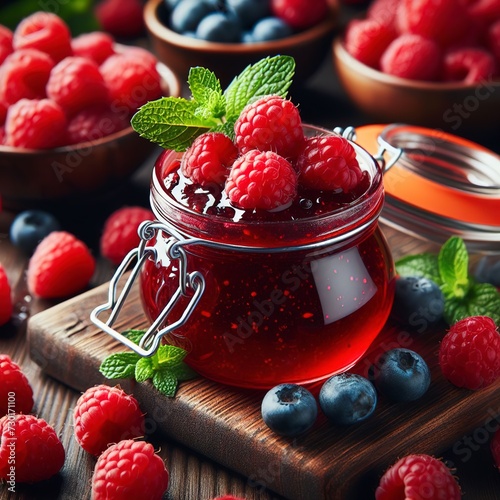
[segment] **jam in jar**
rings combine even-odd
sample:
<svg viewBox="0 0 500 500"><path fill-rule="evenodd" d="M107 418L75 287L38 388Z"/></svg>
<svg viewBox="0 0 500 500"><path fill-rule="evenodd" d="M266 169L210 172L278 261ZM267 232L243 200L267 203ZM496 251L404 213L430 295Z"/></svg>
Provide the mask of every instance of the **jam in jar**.
<svg viewBox="0 0 500 500"><path fill-rule="evenodd" d="M362 357L383 327L391 309L394 290L393 262L385 240L378 226L378 219L384 200L382 166L356 143L352 143L363 172L363 179L355 191L350 194L300 191L291 205L279 211L240 210L231 206L221 191L194 185L184 178L179 168L181 154L164 150L154 166L151 185L151 204L160 228L148 244L154 251L145 261L140 272L140 289L144 310L152 323L156 320L184 282L180 299L169 309L166 323L176 321L185 313L193 293L184 277L190 274L203 283L203 290L196 305L184 319L164 337L164 342L182 347L188 351L185 361L202 376L222 383L240 387L266 389L283 382L306 384L322 380L350 368ZM307 133L326 133L312 127Z"/></svg>

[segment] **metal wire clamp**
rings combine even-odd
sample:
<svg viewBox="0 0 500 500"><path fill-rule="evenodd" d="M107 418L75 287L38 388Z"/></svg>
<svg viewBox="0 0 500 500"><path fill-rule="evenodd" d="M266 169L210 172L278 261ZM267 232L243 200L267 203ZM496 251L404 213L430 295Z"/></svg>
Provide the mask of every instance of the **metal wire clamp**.
<svg viewBox="0 0 500 500"><path fill-rule="evenodd" d="M185 324L194 309L198 303L205 289L205 280L202 274L197 271L187 273L187 258L182 245L183 237L179 234L171 235L167 240L167 245L166 249L168 257L179 261L179 286L160 314L146 331L139 344L136 344L124 335L112 328L146 259L153 258L156 262L157 256L156 248L146 246L147 242L154 238L158 232L162 232L166 229L165 225L159 222L146 221L139 226L138 233L141 239L139 246L129 252L116 271L109 284L107 302L94 308L90 315L91 321L102 330L141 356L146 357L152 356L160 345L162 338L174 330ZM163 326L176 303L183 297L187 297L191 295L190 299L180 317L166 326ZM119 283L134 258L136 262L119 293ZM102 321L99 316L106 311L110 311L107 321Z"/></svg>

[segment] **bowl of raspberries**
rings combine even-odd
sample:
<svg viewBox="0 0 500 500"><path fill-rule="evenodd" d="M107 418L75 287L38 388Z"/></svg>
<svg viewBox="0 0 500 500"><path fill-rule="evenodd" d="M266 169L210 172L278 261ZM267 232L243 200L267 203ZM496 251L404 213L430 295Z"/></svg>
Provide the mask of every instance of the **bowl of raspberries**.
<svg viewBox="0 0 500 500"><path fill-rule="evenodd" d="M348 96L359 109L381 122L403 122L452 130L486 128L498 123L498 112L500 105L500 3L496 1L446 0L374 0L361 18L351 19L345 27L343 34L334 41L333 48L334 63L340 82Z"/></svg>
<svg viewBox="0 0 500 500"><path fill-rule="evenodd" d="M137 137L130 125L130 118L142 104L165 95L180 95L180 84L175 74L150 52L141 47L117 44L109 33L98 31L73 36L63 19L53 13L38 11L23 19L13 30L0 24L0 196L5 206L21 207L42 201L56 201L70 198L74 199L106 190L128 176L141 165L152 151L150 143Z"/></svg>
<svg viewBox="0 0 500 500"><path fill-rule="evenodd" d="M145 24L154 49L158 56L182 78L186 78L190 68L198 66L211 68L223 84L227 84L247 66L267 57L280 54L293 56L296 62L296 82L302 83L315 72L327 55L338 23L338 8L334 0L238 0L147 0L145 7Z"/></svg>

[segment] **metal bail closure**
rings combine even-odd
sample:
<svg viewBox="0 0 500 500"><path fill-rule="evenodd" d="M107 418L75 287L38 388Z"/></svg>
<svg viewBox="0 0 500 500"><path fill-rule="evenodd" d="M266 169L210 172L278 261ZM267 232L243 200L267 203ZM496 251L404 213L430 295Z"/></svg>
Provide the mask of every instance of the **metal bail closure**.
<svg viewBox="0 0 500 500"><path fill-rule="evenodd" d="M187 259L185 251L181 246L187 240L170 227L160 222L152 221L146 221L139 226L138 233L141 239L138 247L130 251L117 269L109 284L107 302L95 308L90 315L91 321L105 332L138 354L144 357L150 357L157 351L163 337L179 327L185 324L194 309L198 303L205 289L205 280L202 274L197 271L187 273ZM162 311L146 332L138 345L114 329L113 326L138 275L146 258L153 258L156 262L157 253L154 247L146 246L147 242L154 238L158 232L164 232L170 235L167 241L167 253L170 258L179 260L179 286ZM191 296L188 303L179 318L161 328L176 303L183 297L187 297ZM119 282L123 277L133 259L137 260L120 293L118 289ZM99 316L106 311L110 311L107 321L102 321Z"/></svg>
<svg viewBox="0 0 500 500"><path fill-rule="evenodd" d="M397 163L403 153L403 149L394 146L380 137L378 139L379 148L374 158L380 165L384 173ZM356 142L356 129L351 126L344 129L340 127L336 127L333 131L349 141ZM387 161L384 155L389 154L391 158Z"/></svg>

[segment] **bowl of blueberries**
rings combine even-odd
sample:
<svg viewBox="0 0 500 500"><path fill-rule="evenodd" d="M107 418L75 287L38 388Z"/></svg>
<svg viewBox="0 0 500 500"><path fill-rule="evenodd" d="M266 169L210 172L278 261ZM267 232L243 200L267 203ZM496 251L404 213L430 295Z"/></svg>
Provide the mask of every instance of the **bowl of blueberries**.
<svg viewBox="0 0 500 500"><path fill-rule="evenodd" d="M338 23L338 10L336 0L292 1L296 8L290 9L290 0L147 0L144 11L146 27L154 51L162 62L169 66L181 79L186 79L190 68L198 66L208 68L215 73L223 85L227 84L246 67L267 56L279 55L291 55L296 61L295 83L301 84L317 70L328 54Z"/></svg>

